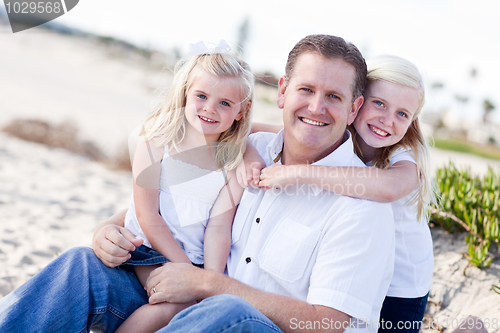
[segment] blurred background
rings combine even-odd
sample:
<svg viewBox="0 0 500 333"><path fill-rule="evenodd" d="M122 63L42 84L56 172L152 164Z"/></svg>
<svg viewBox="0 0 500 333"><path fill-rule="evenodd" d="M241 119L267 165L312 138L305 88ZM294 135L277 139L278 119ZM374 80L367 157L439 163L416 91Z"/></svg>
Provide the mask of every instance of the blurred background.
<svg viewBox="0 0 500 333"><path fill-rule="evenodd" d="M489 158L500 159L500 94L498 57L500 53L500 21L497 16L495 0L432 0L274 1L257 0L250 2L217 0L207 1L180 1L84 0L66 14L42 26L14 34L10 30L4 8L0 3L0 18L3 22L0 38L0 75L3 79L0 122L7 122L13 115L30 117L47 115L56 120L73 120L86 138L93 139L97 133L110 132L104 140L111 143L107 150L114 150L124 136L114 128L121 127L128 132L142 120L157 92L157 87L168 85L171 70L176 60L187 53L188 44L202 40L215 43L223 38L235 49L239 49L260 80L271 85L259 85L256 113L266 110L267 116L256 120L281 121L272 86L283 73L288 52L298 40L309 34L321 33L341 36L357 45L366 58L381 54L394 54L408 59L418 66L425 80L427 99L424 116L428 131L436 139L436 147L480 154ZM142 91L134 91L129 83L141 81ZM53 39L52 34L59 34L65 38Z"/></svg>

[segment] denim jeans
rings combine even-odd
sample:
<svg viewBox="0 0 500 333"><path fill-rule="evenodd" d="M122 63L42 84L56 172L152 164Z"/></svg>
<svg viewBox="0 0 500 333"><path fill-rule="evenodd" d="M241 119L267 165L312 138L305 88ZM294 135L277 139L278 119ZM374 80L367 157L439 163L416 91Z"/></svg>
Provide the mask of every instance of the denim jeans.
<svg viewBox="0 0 500 333"><path fill-rule="evenodd" d="M162 333L173 333L220 332L229 333L252 332L272 333L283 332L274 323L244 300L236 296L230 295L218 295L206 299L178 313L171 321L169 325L158 331Z"/></svg>
<svg viewBox="0 0 500 333"><path fill-rule="evenodd" d="M90 248L79 247L71 249L61 255L24 284L0 300L0 332L38 332L42 333L61 332L67 333L88 332L114 332L131 313L148 301L147 294L134 274L123 270L107 267L98 259ZM275 324L244 300L233 295L219 295L204 300L177 314L168 326L158 332L282 332Z"/></svg>
<svg viewBox="0 0 500 333"><path fill-rule="evenodd" d="M126 271L107 267L98 259L90 248L79 247L71 249L61 255L24 284L0 300L0 332L41 332L45 333L56 332L74 333L82 332L114 332L123 321L135 310L148 301L147 294L134 274Z"/></svg>
<svg viewBox="0 0 500 333"><path fill-rule="evenodd" d="M387 296L384 301L381 311L380 320L381 327L378 331L379 333L386 332L396 332L418 333L419 331L424 314L427 302L428 294L424 296L416 298L400 298Z"/></svg>

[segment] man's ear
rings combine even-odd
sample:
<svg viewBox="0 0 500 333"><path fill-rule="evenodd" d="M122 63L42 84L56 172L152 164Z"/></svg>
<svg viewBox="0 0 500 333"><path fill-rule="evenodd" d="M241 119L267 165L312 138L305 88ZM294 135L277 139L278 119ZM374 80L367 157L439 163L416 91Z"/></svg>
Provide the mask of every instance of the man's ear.
<svg viewBox="0 0 500 333"><path fill-rule="evenodd" d="M362 95L360 95L353 103L351 107L351 109L348 116L348 120L347 125L351 125L355 119L360 109L364 102L364 96Z"/></svg>
<svg viewBox="0 0 500 333"><path fill-rule="evenodd" d="M286 76L282 76L279 81L278 93L278 97L277 104L280 109L283 109L284 107L285 98L285 94L287 87L287 81Z"/></svg>

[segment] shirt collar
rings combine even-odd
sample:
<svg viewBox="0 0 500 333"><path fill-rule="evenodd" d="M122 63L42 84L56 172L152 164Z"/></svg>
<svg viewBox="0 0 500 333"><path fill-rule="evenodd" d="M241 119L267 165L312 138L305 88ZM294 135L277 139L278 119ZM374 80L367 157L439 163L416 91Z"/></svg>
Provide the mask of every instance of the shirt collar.
<svg viewBox="0 0 500 333"><path fill-rule="evenodd" d="M314 165L325 166L349 166L354 154L354 150L351 133L347 130L345 130L341 145L331 153L322 159L312 164ZM272 161L276 160L275 164L281 164L280 156L283 149L283 144L284 130L282 129L270 142L267 146L267 151ZM311 185L312 189L312 193L316 196L320 194L323 190L315 186Z"/></svg>
<svg viewBox="0 0 500 333"><path fill-rule="evenodd" d="M351 161L354 154L354 147L351 134L348 130L345 130L341 145L338 147L331 153L322 159L312 164L314 165L327 166L346 166L350 165L350 161Z"/></svg>
<svg viewBox="0 0 500 333"><path fill-rule="evenodd" d="M269 143L266 148L267 148L268 156L270 156L272 162L273 161L277 164L281 164L281 159L280 159L283 148L283 143L284 131L282 128L277 134Z"/></svg>

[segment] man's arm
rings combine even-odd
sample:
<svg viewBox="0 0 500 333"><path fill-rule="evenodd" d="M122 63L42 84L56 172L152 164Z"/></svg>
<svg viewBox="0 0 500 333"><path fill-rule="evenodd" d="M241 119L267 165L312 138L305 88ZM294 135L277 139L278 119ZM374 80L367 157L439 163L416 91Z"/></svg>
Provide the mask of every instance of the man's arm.
<svg viewBox="0 0 500 333"><path fill-rule="evenodd" d="M149 304L154 304L164 302L183 303L212 296L224 294L231 294L241 297L266 316L285 332L298 332L297 328L291 324L302 321L317 321L321 323L325 320L342 323L336 326L341 328L337 330L331 329L332 332L342 332L349 324L350 316L335 309L319 305L312 305L306 302L289 297L269 293L256 289L220 273L200 269L187 264L178 264L170 263L152 272L146 284L146 289L150 297ZM153 286L157 292L152 292ZM330 329L336 325L329 325Z"/></svg>
<svg viewBox="0 0 500 333"><path fill-rule="evenodd" d="M127 229L123 227L126 213L126 209L118 213L117 213L104 222L95 230L92 242L94 251L97 257L108 267L115 267L121 264L130 258L129 252L135 250L136 247L141 245L143 241L135 238L135 236Z"/></svg>

